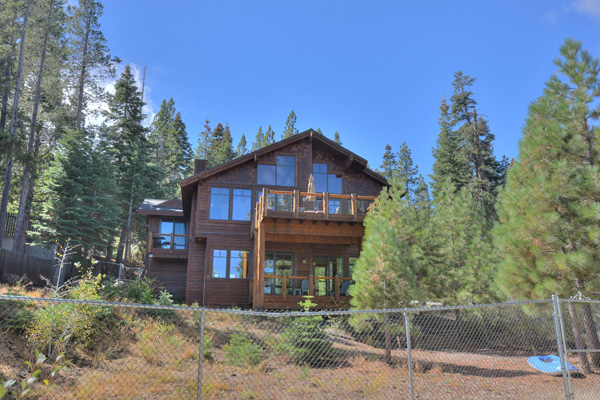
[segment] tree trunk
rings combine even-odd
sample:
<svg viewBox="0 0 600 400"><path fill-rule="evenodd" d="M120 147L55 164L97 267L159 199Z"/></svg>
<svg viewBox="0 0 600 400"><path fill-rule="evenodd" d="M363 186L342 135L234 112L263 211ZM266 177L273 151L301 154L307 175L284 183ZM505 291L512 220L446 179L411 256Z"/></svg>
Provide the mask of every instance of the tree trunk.
<svg viewBox="0 0 600 400"><path fill-rule="evenodd" d="M8 100L10 92L10 78L12 74L12 67L13 65L12 58L15 52L16 48L15 40L13 31L10 38L11 50L6 59L7 64L4 83L3 87L2 102L2 108L0 112L0 130L4 131L6 127L6 120L8 112ZM17 19L17 13L15 13L11 27L12 29Z"/></svg>
<svg viewBox="0 0 600 400"><path fill-rule="evenodd" d="M576 310L572 302L568 302L568 308L570 316L573 333L577 349L584 349L585 347L583 339L580 332L577 314ZM585 374L591 374L592 372L587 356L586 352L579 352L578 355L582 369Z"/></svg>
<svg viewBox="0 0 600 400"><path fill-rule="evenodd" d="M582 303L582 310L587 341L590 349L596 350L600 349L600 343L594 321L591 307L589 303ZM592 365L596 367L600 367L600 352L592 352L590 353Z"/></svg>
<svg viewBox="0 0 600 400"><path fill-rule="evenodd" d="M83 103L85 80L86 75L87 71L87 59L88 45L91 28L91 24L92 16L94 12L93 10L88 10L89 13L86 25L85 35L83 47L82 62L81 71L78 84L77 114L76 119L76 127L81 130L82 124L82 117Z"/></svg>
<svg viewBox="0 0 600 400"><path fill-rule="evenodd" d="M37 176L37 166L34 165L31 172L31 177L29 180L29 186L27 195L26 206L24 216L25 214L23 225L26 228L21 231L20 236L15 235L15 242L19 241L20 244L21 242L21 246L13 251L24 253L26 251L27 229L25 229L30 226L32 203L33 205L34 191L34 182ZM33 159L38 159L41 143L39 134L36 139Z"/></svg>
<svg viewBox="0 0 600 400"><path fill-rule="evenodd" d="M108 245L107 248L106 254L105 261L112 262L112 257L113 249L112 245Z"/></svg>
<svg viewBox="0 0 600 400"><path fill-rule="evenodd" d="M15 139L21 84L24 60L27 26L33 0L28 0L27 7L23 20L23 32L21 36L18 65L17 72L13 105L11 116L11 124L9 134L11 138ZM0 249L2 246L2 241L5 234L7 212L10 189L12 181L14 155L15 151L15 144L13 139L11 144L5 171L4 185L0 207Z"/></svg>
<svg viewBox="0 0 600 400"><path fill-rule="evenodd" d="M123 257L126 238L127 229L126 227L122 227L118 245L116 257L115 262L118 263L122 263L123 261Z"/></svg>
<svg viewBox="0 0 600 400"><path fill-rule="evenodd" d="M15 238L13 245L13 251L18 252L20 249L25 250L26 242L26 233L27 225L25 225L27 204L28 196L30 189L30 172L32 168L32 154L34 146L38 111L40 100L41 87L44 71L44 66L46 55L46 49L49 33L46 29L44 36L36 86L35 96L32 114L27 151L26 161L23 172L23 178L16 223Z"/></svg>

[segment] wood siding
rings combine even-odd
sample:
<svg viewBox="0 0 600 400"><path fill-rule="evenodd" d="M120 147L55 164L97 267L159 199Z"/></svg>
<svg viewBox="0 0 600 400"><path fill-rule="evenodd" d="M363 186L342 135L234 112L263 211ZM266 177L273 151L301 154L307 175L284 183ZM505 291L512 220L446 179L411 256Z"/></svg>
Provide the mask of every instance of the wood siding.
<svg viewBox="0 0 600 400"><path fill-rule="evenodd" d="M156 278L159 282L168 292L172 294L175 299L182 300L186 298L187 263L187 259L180 260L178 259L165 259L149 258L147 270L148 276Z"/></svg>

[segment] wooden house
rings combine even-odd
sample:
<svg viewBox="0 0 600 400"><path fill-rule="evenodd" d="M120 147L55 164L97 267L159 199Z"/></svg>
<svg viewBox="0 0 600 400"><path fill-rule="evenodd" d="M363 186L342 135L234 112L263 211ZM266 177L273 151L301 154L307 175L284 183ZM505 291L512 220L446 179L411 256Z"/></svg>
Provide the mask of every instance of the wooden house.
<svg viewBox="0 0 600 400"><path fill-rule="evenodd" d="M352 269L359 254L364 233L363 221L369 206L387 183L385 178L367 168L367 161L313 130L308 130L214 168L206 170L206 161L196 159L194 175L181 182L182 199L160 200L146 199L137 212L146 215L148 231L148 243L146 263L148 274L157 278L175 297L209 306L234 306L275 309L298 308L303 295L314 295L319 308L343 308L349 305L348 289L352 283Z"/></svg>

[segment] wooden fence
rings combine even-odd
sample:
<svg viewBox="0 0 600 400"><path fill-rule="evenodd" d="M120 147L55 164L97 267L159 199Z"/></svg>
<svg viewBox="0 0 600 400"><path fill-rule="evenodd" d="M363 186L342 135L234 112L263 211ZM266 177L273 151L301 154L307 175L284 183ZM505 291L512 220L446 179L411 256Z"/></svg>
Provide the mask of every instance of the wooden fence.
<svg viewBox="0 0 600 400"><path fill-rule="evenodd" d="M22 277L24 276L36 286L45 286L46 282L39 276L41 275L55 282L54 275L57 269L54 265L56 261L52 260L43 259L25 254L2 249L0 249L0 282L9 282L13 281L15 277ZM70 265L63 273L64 276L68 276L72 273Z"/></svg>
<svg viewBox="0 0 600 400"><path fill-rule="evenodd" d="M14 237L16 232L17 218L17 213L12 213L8 212L6 218L5 233L5 237ZM32 217L30 221L28 226L27 231L37 232L38 230L33 227L32 222L38 219Z"/></svg>

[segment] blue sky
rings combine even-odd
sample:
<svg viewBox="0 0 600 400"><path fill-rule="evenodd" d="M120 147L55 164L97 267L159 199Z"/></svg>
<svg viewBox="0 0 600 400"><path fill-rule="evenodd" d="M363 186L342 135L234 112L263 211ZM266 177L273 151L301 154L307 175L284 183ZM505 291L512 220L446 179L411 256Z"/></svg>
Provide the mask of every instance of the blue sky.
<svg viewBox="0 0 600 400"><path fill-rule="evenodd" d="M496 154L517 158L517 147L529 103L541 94L545 82L556 69L552 62L566 37L580 39L595 57L600 57L600 0L458 1L287 1L283 0L261 1L105 0L102 27L112 53L139 69L147 65L146 78L148 113L156 112L162 99L173 97L186 125L194 151L207 116L215 127L218 122L229 123L236 144L243 133L252 142L259 126L265 129L271 123L279 139L291 108L297 113L299 131L320 127L329 138L338 130L344 146L368 159L373 168L379 167L386 143L397 150L402 142L407 143L423 175L430 174L433 161L431 154L438 132L439 105L442 97L451 97L453 73L460 70L477 79L473 89L481 114L485 115L496 138Z"/></svg>

